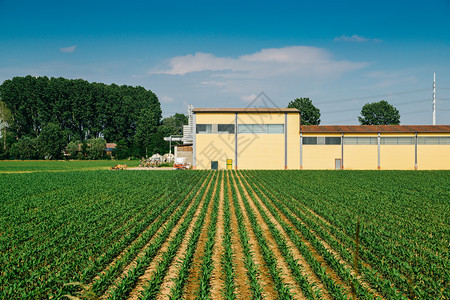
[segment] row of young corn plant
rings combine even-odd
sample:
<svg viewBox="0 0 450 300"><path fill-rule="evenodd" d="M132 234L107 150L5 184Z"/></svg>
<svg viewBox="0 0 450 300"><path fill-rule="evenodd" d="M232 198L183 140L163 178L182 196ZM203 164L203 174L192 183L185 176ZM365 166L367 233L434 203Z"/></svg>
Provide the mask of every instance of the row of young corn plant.
<svg viewBox="0 0 450 300"><path fill-rule="evenodd" d="M379 290L382 294L387 295L394 298L403 298L404 296L395 289L391 287L391 282L388 280L384 280L379 278L372 273L369 269L364 266L360 265L360 269L369 277L367 280L375 289ZM272 192L280 199L286 199L283 201L283 205L287 206L296 216L303 220L303 216L298 209L297 204L284 196L286 192L284 189L279 191L275 186ZM395 277L399 278L398 274L395 274L395 268L393 272L389 271L387 272L393 274ZM363 258L366 252L363 248L360 253ZM354 248L354 244L352 242L351 248ZM304 194L300 192L300 196ZM380 290L381 286L384 289ZM301 198L305 200L305 197ZM392 279L394 277L388 277ZM297 198L299 195L297 193ZM322 211L324 210L322 207Z"/></svg>
<svg viewBox="0 0 450 300"><path fill-rule="evenodd" d="M224 190L223 213L223 218L224 234L222 244L224 251L221 258L221 263L222 269L224 273L224 286L222 291L222 295L224 299L231 300L236 299L236 286L235 265L233 261L232 237L231 219L230 206L230 196L228 186L228 174L224 174Z"/></svg>
<svg viewBox="0 0 450 300"><path fill-rule="evenodd" d="M199 288L197 292L199 299L210 299L211 279L211 275L214 267L212 258L214 249L215 241L215 237L217 229L217 224L218 212L220 196L218 190L214 195L212 213L210 217L210 222L208 227L207 236L207 240L205 244L202 262L200 268ZM219 182L222 180L223 172L219 172ZM220 183L215 188L220 191Z"/></svg>
<svg viewBox="0 0 450 300"><path fill-rule="evenodd" d="M322 220L316 216L315 216L309 211L298 206L290 211L292 211L310 228L328 244L333 249L339 253L344 260L350 265L354 263L354 258L351 252L348 251L346 247L329 233L329 231L324 229L327 224ZM391 299L402 298L402 296L395 288L391 287L390 281L380 278L379 273L378 275L371 269L367 267L359 260L357 269L360 270L363 277L371 286L373 288L378 291L383 295ZM271 199L273 199L271 196L272 194L278 199L284 202L290 201L286 198L285 198L283 194L273 190L269 191L263 184L258 183L259 188ZM351 240L346 236L339 232L333 227L340 236L349 240L348 247L352 247L353 240ZM293 206L295 206L296 202L292 202Z"/></svg>
<svg viewBox="0 0 450 300"><path fill-rule="evenodd" d="M278 174L273 175L268 179L258 176L258 178L261 178L260 185L263 189L270 190L270 194L271 194L280 199L285 199L285 202L290 202L295 211L304 214L298 217L303 220L302 216L306 214L311 215L311 211L316 210L319 206L321 212L333 212L337 211L330 206L322 205L320 207L321 201L322 203L326 200L318 197L312 198L311 194L305 193L302 189L303 187L292 191L284 187L289 184L284 180L284 176L277 176ZM339 223L339 220L334 219L328 220L325 223L323 216L320 218L316 215L315 217L317 221L324 225L331 231L339 236L340 241L345 241L346 248L354 248L354 239L341 230L346 227L346 224ZM308 206L308 204L318 204L314 206ZM253 178L255 174L248 173ZM336 226L334 226L334 222L338 222ZM292 185L288 187L292 190ZM352 232L351 235L355 235Z"/></svg>
<svg viewBox="0 0 450 300"><path fill-rule="evenodd" d="M153 237L159 229L168 219L184 200L186 196L192 190L186 189L184 193L170 197L166 203L162 203L153 210L150 219L154 220L157 216L158 220L151 224L151 226L145 230L142 234L120 259L117 260L112 267L108 268L105 273L101 274L98 280L93 282L92 289L95 294L100 295L106 291L115 278L138 254L142 249Z"/></svg>
<svg viewBox="0 0 450 300"><path fill-rule="evenodd" d="M401 172L387 173L385 177L389 178L389 182L380 189L378 185L373 183L379 179L373 174L369 174L372 180L359 181L354 189L357 195L365 194L365 197L358 197L359 207L364 203L364 210L369 220L374 220L364 230L377 236L366 238L361 242L370 244L374 252L380 253L384 251L388 255L381 256L387 264L396 266L405 280L404 289L405 293L411 293L411 281L416 282L413 293L419 297L442 298L448 289L443 288L450 279L450 274L446 271L450 266L449 258L440 254L448 250L448 237L450 233L450 228L439 221L439 211L444 208L450 192L430 180L425 184L421 183L425 176L408 173L407 181L400 176ZM347 178L342 184L343 188L350 188L351 183ZM433 178L433 172L427 172L427 179Z"/></svg>
<svg viewBox="0 0 450 300"><path fill-rule="evenodd" d="M164 225L163 230L159 233L151 244L144 250L144 254L137 259L136 264L133 268L131 268L115 287L115 289L110 294L109 299L125 299L135 286L139 277L143 275L146 269L150 264L164 243L168 238L171 232L179 222L181 217L186 214L186 217L193 215L201 201L201 197L205 192L207 188L207 184L204 184L200 191L199 195L197 197L195 192L191 191L188 195L186 200L182 205L171 217L169 221ZM192 206L187 213L186 210L189 206L190 205ZM199 181L197 185L201 185L203 183ZM209 179L207 178L205 182Z"/></svg>
<svg viewBox="0 0 450 300"><path fill-rule="evenodd" d="M78 241L76 235L71 235L71 233L64 230L58 230L63 224L59 221L60 217L52 221L55 223L45 223L46 220L39 220L43 224L29 224L34 227L34 232L39 235L39 239L34 239L30 242L26 244L31 248L29 253L22 253L32 257L37 253L45 253L45 251L52 249L52 245L60 244L66 242L70 243L71 246L75 246ZM80 230L83 230L85 226L96 225L101 222L103 226L102 226L101 230L96 231L92 237L98 239L112 232L120 232L124 226L118 226L134 217L137 212L127 210L123 210L121 216L112 222L105 217L110 213L107 211L99 211L96 215L92 215L89 219L84 222L84 224L80 224ZM64 222L70 226L71 222L79 221L79 215L76 213L65 216ZM41 226L43 231L42 234L37 230L36 225ZM49 199L50 201L55 200L59 200L55 195L51 195L53 199ZM13 238L9 247L15 248L15 247ZM63 196L65 191L60 191ZM20 243L20 239L14 241ZM53 217L50 214L47 218ZM108 221L109 223L105 222L103 221Z"/></svg>
<svg viewBox="0 0 450 300"><path fill-rule="evenodd" d="M346 266L341 264L335 257L315 236L310 230L306 229L302 234L308 239L311 244L316 250L324 259L331 268L335 271L338 276L350 285L355 289L356 297L364 299L372 299L375 297L366 290L361 284L358 279L354 277L351 273L350 269ZM280 205L280 202L274 197L269 194L268 196L260 190L254 182L251 182L252 187L261 200L269 210L272 212L276 211L276 206ZM262 215L269 221L269 220L260 206L259 202L255 202ZM272 203L269 202L271 199Z"/></svg>
<svg viewBox="0 0 450 300"><path fill-rule="evenodd" d="M388 233L390 242L384 248L393 254L385 263L399 266L403 276L407 278L408 290L411 291L411 283L413 283L413 293L418 297L427 298L450 298L450 292L447 284L450 280L450 273L446 270L450 269L450 257L442 254L448 252L450 228L444 221L442 212L449 209L448 201L450 193L448 185L440 185L445 175L441 172L424 172L425 176L411 174L408 181L400 180L398 175L394 177L386 189L386 198L395 204L400 203L395 209L386 211L387 218L391 223L387 221L380 222L380 227L371 228L372 232L383 228L384 234ZM374 189L373 182L364 182L361 188ZM393 219L397 221L394 231L390 227Z"/></svg>
<svg viewBox="0 0 450 300"><path fill-rule="evenodd" d="M416 240L414 234L405 236L405 231L397 228L401 225L406 228L413 228L418 232L427 232L430 240L435 240L435 244L442 244L443 239L435 238L432 232L436 232L436 228L441 231L445 231L445 225L425 225L412 221L408 221L406 217L411 214L411 210L406 209L406 215L402 216L405 205L417 206L419 210L415 209L416 215L424 205L404 197L402 188L392 188L392 181L401 186L405 180L401 172L384 172L383 176L376 172L342 173L342 178L338 177L331 180L322 175L306 179L315 173L302 173L288 172L291 179L288 183L284 179L285 175L278 172L272 172L274 176L279 178L281 185L273 184L267 180L263 179L268 185L279 189L281 193L286 193L312 209L328 220L335 227L339 228L348 236L354 236L355 220L361 217L361 258L367 262L374 270L367 269L366 274L379 286L384 286L382 294L395 294L388 290L393 283L402 295L414 295L424 298L446 298L447 289L443 288L450 279L450 274L444 271L450 267L448 258L437 253L433 255L428 255L429 249L424 248L420 239ZM436 201L429 199L425 205L438 216L437 208L442 207L442 186L434 185L439 194ZM386 186L389 192L382 191L373 194L366 192L359 186L373 188L366 178L353 178L364 173L375 185ZM413 199L420 195L420 181L416 183ZM406 184L405 194L411 194L410 186ZM382 279L377 276L375 269L382 274ZM353 179L351 183L347 181L348 176ZM390 223L389 218L396 220ZM422 220L424 224L431 222ZM375 200L374 195L380 196ZM322 195L327 195L326 200ZM439 217L431 219L439 220ZM431 176L434 174L426 173Z"/></svg>
<svg viewBox="0 0 450 300"><path fill-rule="evenodd" d="M429 250L424 248L430 248L430 250L446 249L448 246L441 242L449 235L450 230L441 223L435 216L446 207L445 203L448 198L449 191L444 189L440 186L430 180L436 181L440 176L432 176L436 173L439 174L440 172L427 172L425 176L409 174L408 181L403 180L399 173L388 173L389 184L384 184L381 190L377 184L383 184L382 182L376 183L377 179L373 174L369 174L372 180L358 182L357 189L370 191L370 196L374 195L381 198L382 202L373 208L380 210L383 205L386 209L376 217L384 227L388 226L394 229L384 232L391 238L398 238L399 243L407 243L410 249L416 248L417 254L427 256ZM348 179L343 185L348 186L349 184ZM425 186L421 183L426 181ZM439 255L434 258L440 259Z"/></svg>
<svg viewBox="0 0 450 300"><path fill-rule="evenodd" d="M336 239L326 230L322 227L324 222L314 216L308 210L294 209L292 211L310 228L328 244L333 249L350 265L354 263L354 255L341 242ZM357 268L366 282L370 284L371 287L380 292L384 296L391 299L403 298L403 295L394 288L389 280L380 277L380 274L375 271L371 268L369 268L363 263L362 263L359 258ZM353 240L347 246L354 248ZM358 253L365 250L358 249Z"/></svg>
<svg viewBox="0 0 450 300"><path fill-rule="evenodd" d="M432 233L437 239L445 238L448 234L445 234L441 226L433 226L438 224L433 216L448 205L444 205L448 199L448 190L442 189L442 182L445 186L445 173L437 172L422 172L428 176L417 175L417 173L395 172L387 172L382 178L378 178L375 174L365 174L368 180L358 181L357 186L353 185L354 191L363 191L375 197L380 198L379 202L368 201L375 209L388 208L385 212L378 217L382 223L389 222L390 226L397 229L389 233L395 234L404 233L403 240L410 235L414 237L414 240L420 240L421 244L440 245L435 239L430 239L428 233ZM341 182L343 188L348 188L351 186L352 176L346 176ZM404 226L405 222L416 225L421 229L426 229L428 232L415 232L415 228L408 226ZM389 201L394 195L398 201ZM383 184L382 180L387 180L390 184ZM437 176L438 173L444 176ZM407 176L407 180L403 179Z"/></svg>
<svg viewBox="0 0 450 300"><path fill-rule="evenodd" d="M174 284L170 292L169 298L174 300L182 298L183 293L183 289L185 285L192 267L192 264L194 256L201 233L205 219L204 217L210 205L210 200L215 190L214 188L209 188L204 199L208 199L208 205L204 205L201 212L201 216L197 219L192 232L189 237L189 241L186 250L182 259L181 258L180 267L177 276L174 280Z"/></svg>
<svg viewBox="0 0 450 300"><path fill-rule="evenodd" d="M17 233L17 240L12 235L8 242L3 240L0 244L2 260L3 262L3 257L9 256L9 263L15 264L11 270L6 263L1 265L4 272L1 277L7 282L14 280L15 275L22 279L14 288L19 294L23 286L23 291L37 287L47 290L49 283L49 278L45 276L48 271L48 265L58 270L57 261L58 257L54 255L58 247L58 241L69 233L66 231L57 231L58 227L47 226L50 222L51 215L42 213L43 209L39 206L44 199L51 203L61 199L55 193L51 191L38 196L33 194L30 198L30 203L25 203L22 207L20 201L17 201L16 206L17 210L9 213L14 213L21 212L17 219L23 221L13 227L11 231L7 231L6 236L10 232ZM22 252L21 244L33 247ZM22 241L21 237L25 237L22 233L26 233L30 237ZM73 218L69 218L67 224L71 225ZM52 234L42 232L42 230L48 230ZM43 251L40 253L36 252L37 248ZM92 217L88 220L93 220L98 218ZM39 278L39 282L36 282L36 278ZM34 220L39 223L33 224ZM78 212L74 213L79 217ZM53 238L51 234L57 238ZM70 237L71 241L74 238ZM44 245L41 249L41 245Z"/></svg>
<svg viewBox="0 0 450 300"><path fill-rule="evenodd" d="M425 258L415 261L411 261L411 266L418 268L429 268L430 264L442 265L442 257L437 253L433 253L435 250L442 249L443 244L437 241L445 237L442 226L435 222L427 220L433 215L433 207L428 206L424 207L423 203L436 203L436 199L430 199L424 202L424 194L418 191L413 191L408 188L403 188L396 185L394 189L391 185L383 185L383 189L375 189L372 183L367 180L359 180L356 186L345 177L340 182L340 189L350 189L354 191L352 197L357 197L358 200L355 207L359 214L364 215L369 219L376 218L377 223L374 229L383 230L383 239L376 242L374 246L387 250L386 246L390 246L390 241L395 240L400 250L404 250L404 255L398 253L393 258L399 260L393 264L400 262L406 257L410 257L414 249L414 255ZM400 186L405 180L397 182ZM398 180L397 178L392 178L392 182ZM389 172L385 177L389 177Z"/></svg>
<svg viewBox="0 0 450 300"><path fill-rule="evenodd" d="M157 202L147 206L144 211L147 216L140 223L133 228L117 243L113 244L107 252L97 260L104 263L109 263L122 252L124 253L109 267L100 273L99 278L94 281L91 288L95 294L100 295L104 293L110 285L131 261L138 255L141 250L153 237L158 230L163 225L178 206L182 203L186 196L195 186L188 184L184 181L183 185L185 186L181 194L166 189L165 194ZM200 178L204 179L204 174L198 173L193 178ZM92 271L92 266L82 274L86 276L86 271ZM98 271L100 264L93 264ZM89 282L85 276L83 282ZM109 256L109 260L105 259ZM149 197L154 197L154 194Z"/></svg>
<svg viewBox="0 0 450 300"><path fill-rule="evenodd" d="M277 259L271 248L270 248L267 240L264 236L263 231L256 218L250 206L240 183L236 176L236 172L232 172L233 176L233 181L237 184L239 193L241 194L242 199L247 215L252 227L254 233L258 242L259 248L260 249L265 261L279 297L283 299L292 299L292 295L290 292L290 288L284 281L282 274L282 270L278 267Z"/></svg>
<svg viewBox="0 0 450 300"><path fill-rule="evenodd" d="M31 248L26 251L13 253L10 257L12 261L16 260L21 260L22 257L26 257L36 259L35 263L39 263L39 259L45 259L47 265L58 257L48 257L39 254L44 254L48 251L53 251L55 245L63 245L69 243L68 249L73 249L74 244L79 243L77 235L73 235L71 230L75 221L80 221L80 214L76 212L69 215L65 221L67 230L60 230L63 224L55 219L55 226L49 226L41 225L46 223L54 215L50 214L41 218L36 217L36 221L43 222L38 224L18 224L14 229L15 232L26 230L26 233L30 235L29 241L21 240L19 233L17 240L11 239L11 242L3 243L2 250L6 252L10 249L18 250L18 243L23 243L27 245ZM111 230L124 219L125 221L133 215L131 214L120 218L117 222L109 225L101 223L107 227L94 233L94 235L90 235L86 232L88 239L100 237L108 231L105 230ZM79 224L77 229L84 233L88 225L94 225L101 221L98 216L103 217L101 213L97 215L92 215L84 219L84 224ZM51 202L57 202L61 196L51 195L51 198L43 198ZM28 269L32 269L31 261L26 260L24 266ZM35 227L45 226L46 234L40 234L40 230ZM124 215L127 212L123 211Z"/></svg>
<svg viewBox="0 0 450 300"><path fill-rule="evenodd" d="M237 191L234 184L234 180L230 180L231 172L227 172L227 184L231 190L232 200L233 204L234 212L237 222L240 241L243 250L244 258L244 264L247 271L246 273L249 281L250 288L252 295L252 299L263 299L263 290L261 285L259 281L260 277L260 272L257 265L254 262L253 252L250 245L250 239L245 224L245 220L239 205L238 200Z"/></svg>
<svg viewBox="0 0 450 300"><path fill-rule="evenodd" d="M91 181L103 182L107 172L94 172L72 173L65 174L50 173L42 174L21 174L26 176L8 176L24 184L29 177L34 179L30 189L34 191L24 199L2 199L2 220L9 220L5 236L0 236L1 257L3 274L0 284L0 298L8 298L8 295L19 294L28 298L57 296L68 291L63 286L63 282L78 281L81 272L88 267L92 260L103 252L123 233L141 220L145 214L134 217L138 213L135 209L152 203L156 199L139 197L127 203L121 203L116 192L120 188L131 188L125 183L120 183L121 177L109 178L108 184L113 184L114 188L110 191L108 185L102 183L96 189L88 190ZM0 224L0 228L4 228L4 224ZM3 176L0 183L3 184Z"/></svg>
<svg viewBox="0 0 450 300"><path fill-rule="evenodd" d="M86 276L98 270L107 263L109 263L124 250L125 254L115 261L113 265L103 272L98 279L93 282L92 287L92 291L99 295L105 292L109 285L115 278L115 277L139 252L148 242L153 236L159 228L180 204L186 195L194 186L186 188L186 193L179 195L173 193L169 193L148 207L149 212L145 211L147 217L141 222L133 228L116 243L111 246L105 254L98 259L88 268L83 273L82 282L89 282L93 276Z"/></svg>
<svg viewBox="0 0 450 300"><path fill-rule="evenodd" d="M402 277L395 267L373 262L382 261L364 247L359 247L358 251L360 259L358 261L358 269L365 280L376 290L389 299L404 298L404 297L391 282L399 282L399 279L394 279ZM350 251L351 249L355 249L355 241L344 234L334 226L331 226L316 216L312 215L308 210L304 210L300 207L296 207L297 209L293 208L294 213L300 218L336 251L341 255L344 260L351 264L354 262L354 255ZM372 266L361 260L363 259L373 264ZM384 277L380 275L384 273ZM390 278L391 280L385 279Z"/></svg>
<svg viewBox="0 0 450 300"><path fill-rule="evenodd" d="M142 221L137 224L133 224L134 226L114 244L110 246L106 252L95 260L94 260L90 266L83 271L81 279L82 282L88 282L103 268L122 252L132 242L151 224L167 209L170 210L176 198L173 194L162 197L150 205L148 210L141 210L141 212L147 216ZM128 250L129 253L132 250ZM165 211L164 215L166 215Z"/></svg>
<svg viewBox="0 0 450 300"><path fill-rule="evenodd" d="M162 257L157 266L150 279L145 286L139 297L142 300L146 300L155 299L159 292L165 276L181 244L186 237L185 236L188 229L193 221L195 213L200 205L194 205L188 213L173 239L169 242L168 249L163 253ZM201 212L199 218L203 220L205 217L211 198L206 197L202 204ZM213 181L212 179L210 189L217 185L217 174L214 174ZM197 197L201 200L202 197Z"/></svg>
<svg viewBox="0 0 450 300"><path fill-rule="evenodd" d="M326 272L326 268L316 259L311 250L303 241L301 236L297 234L297 232L282 219L280 215L274 208L271 212L274 217L284 230L294 244L311 267L313 271L325 286L329 294L335 299L345 299L347 296L342 286L335 282L335 280ZM290 214L291 213L282 206L278 208L283 215L292 223L297 230L303 226L297 219ZM268 206L269 210L273 207Z"/></svg>
<svg viewBox="0 0 450 300"><path fill-rule="evenodd" d="M300 287L304 295L308 299L316 299L321 297L321 294L314 284L309 281L308 277L304 272L303 268L294 257L291 249L287 244L285 239L280 233L273 223L264 211L261 206L258 200L253 193L249 192L252 190L256 192L261 199L262 196L255 188L254 184L252 182L248 183L247 178L241 177L243 183L246 189L248 190L251 197L260 214L264 221L267 225L279 248L291 271L293 276L297 283Z"/></svg>

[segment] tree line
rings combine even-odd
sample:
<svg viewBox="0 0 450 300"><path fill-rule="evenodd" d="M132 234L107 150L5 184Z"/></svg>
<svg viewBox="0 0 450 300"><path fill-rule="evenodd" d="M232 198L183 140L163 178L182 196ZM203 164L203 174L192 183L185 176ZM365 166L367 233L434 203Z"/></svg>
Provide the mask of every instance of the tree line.
<svg viewBox="0 0 450 300"><path fill-rule="evenodd" d="M170 145L162 139L163 137L181 133L183 125L187 124L187 117L182 113L163 119L160 103L156 95L151 91L139 86L135 87L124 85L93 83L80 79L72 79L24 76L4 81L0 87L0 128L2 139L2 147L0 147L0 159L14 158L37 159L47 158L58 159L69 153L71 158L86 159L97 159L104 156L106 141L118 144L114 154L117 158L138 157L150 155L154 153L167 153ZM396 108L383 100L364 105L358 118L361 125L384 125L400 123L400 114ZM302 125L320 125L320 110L314 106L309 98L297 98L287 106L300 109Z"/></svg>
<svg viewBox="0 0 450 300"><path fill-rule="evenodd" d="M187 122L187 117L181 113L163 120L160 103L156 95L151 91L139 86L135 87L124 85L93 83L80 79L72 79L25 76L4 81L0 87L0 116L2 139L0 158L61 158L69 143L78 158L99 158L98 151L93 151L108 141L117 143L117 157L124 158L132 156L139 157L158 152L163 153L168 152L169 145L162 139L165 135L178 134L181 126ZM75 151L74 144L78 146Z"/></svg>
<svg viewBox="0 0 450 300"><path fill-rule="evenodd" d="M400 115L399 111L385 100L382 100L378 102L366 103L361 110L361 116L358 116L358 120L361 125L400 125ZM287 108L295 108L299 110L301 115L301 125L319 125L321 121L320 118L320 109L313 105L312 101L308 98L296 98L288 104Z"/></svg>

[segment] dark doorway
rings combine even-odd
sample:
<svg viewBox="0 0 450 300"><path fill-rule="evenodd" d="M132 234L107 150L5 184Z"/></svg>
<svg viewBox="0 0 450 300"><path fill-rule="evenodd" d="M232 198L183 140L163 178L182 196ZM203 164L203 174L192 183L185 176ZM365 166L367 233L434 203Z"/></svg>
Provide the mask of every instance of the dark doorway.
<svg viewBox="0 0 450 300"><path fill-rule="evenodd" d="M217 170L218 168L218 161L211 161L211 169L213 170Z"/></svg>

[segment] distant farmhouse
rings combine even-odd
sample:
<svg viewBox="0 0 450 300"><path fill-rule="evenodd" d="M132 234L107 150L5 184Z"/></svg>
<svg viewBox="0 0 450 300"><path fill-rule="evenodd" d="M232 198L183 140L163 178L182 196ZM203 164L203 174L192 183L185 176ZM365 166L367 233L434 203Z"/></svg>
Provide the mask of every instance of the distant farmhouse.
<svg viewBox="0 0 450 300"><path fill-rule="evenodd" d="M117 145L116 143L106 143L106 155L111 156L112 156L113 151L116 149Z"/></svg>

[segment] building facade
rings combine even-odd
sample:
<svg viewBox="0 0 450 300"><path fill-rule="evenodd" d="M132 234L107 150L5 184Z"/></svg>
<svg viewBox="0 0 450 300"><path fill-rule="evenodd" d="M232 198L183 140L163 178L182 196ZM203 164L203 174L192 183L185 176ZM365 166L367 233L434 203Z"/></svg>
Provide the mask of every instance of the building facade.
<svg viewBox="0 0 450 300"><path fill-rule="evenodd" d="M300 113L297 109L261 108L193 108L192 163L193 169L306 169L401 170L431 170L450 169L450 125L420 125L416 126L398 125L388 125L376 126L372 125L350 126L300 126Z"/></svg>
<svg viewBox="0 0 450 300"><path fill-rule="evenodd" d="M193 167L197 169L300 169L299 146L300 114L297 109L290 108L286 109L272 108L196 108L193 110L195 132L193 140Z"/></svg>
<svg viewBox="0 0 450 300"><path fill-rule="evenodd" d="M360 126L301 126L300 137L301 169L349 169L368 170L372 169L399 170L429 170L450 169L450 125L419 125L415 126L401 125L362 125Z"/></svg>

